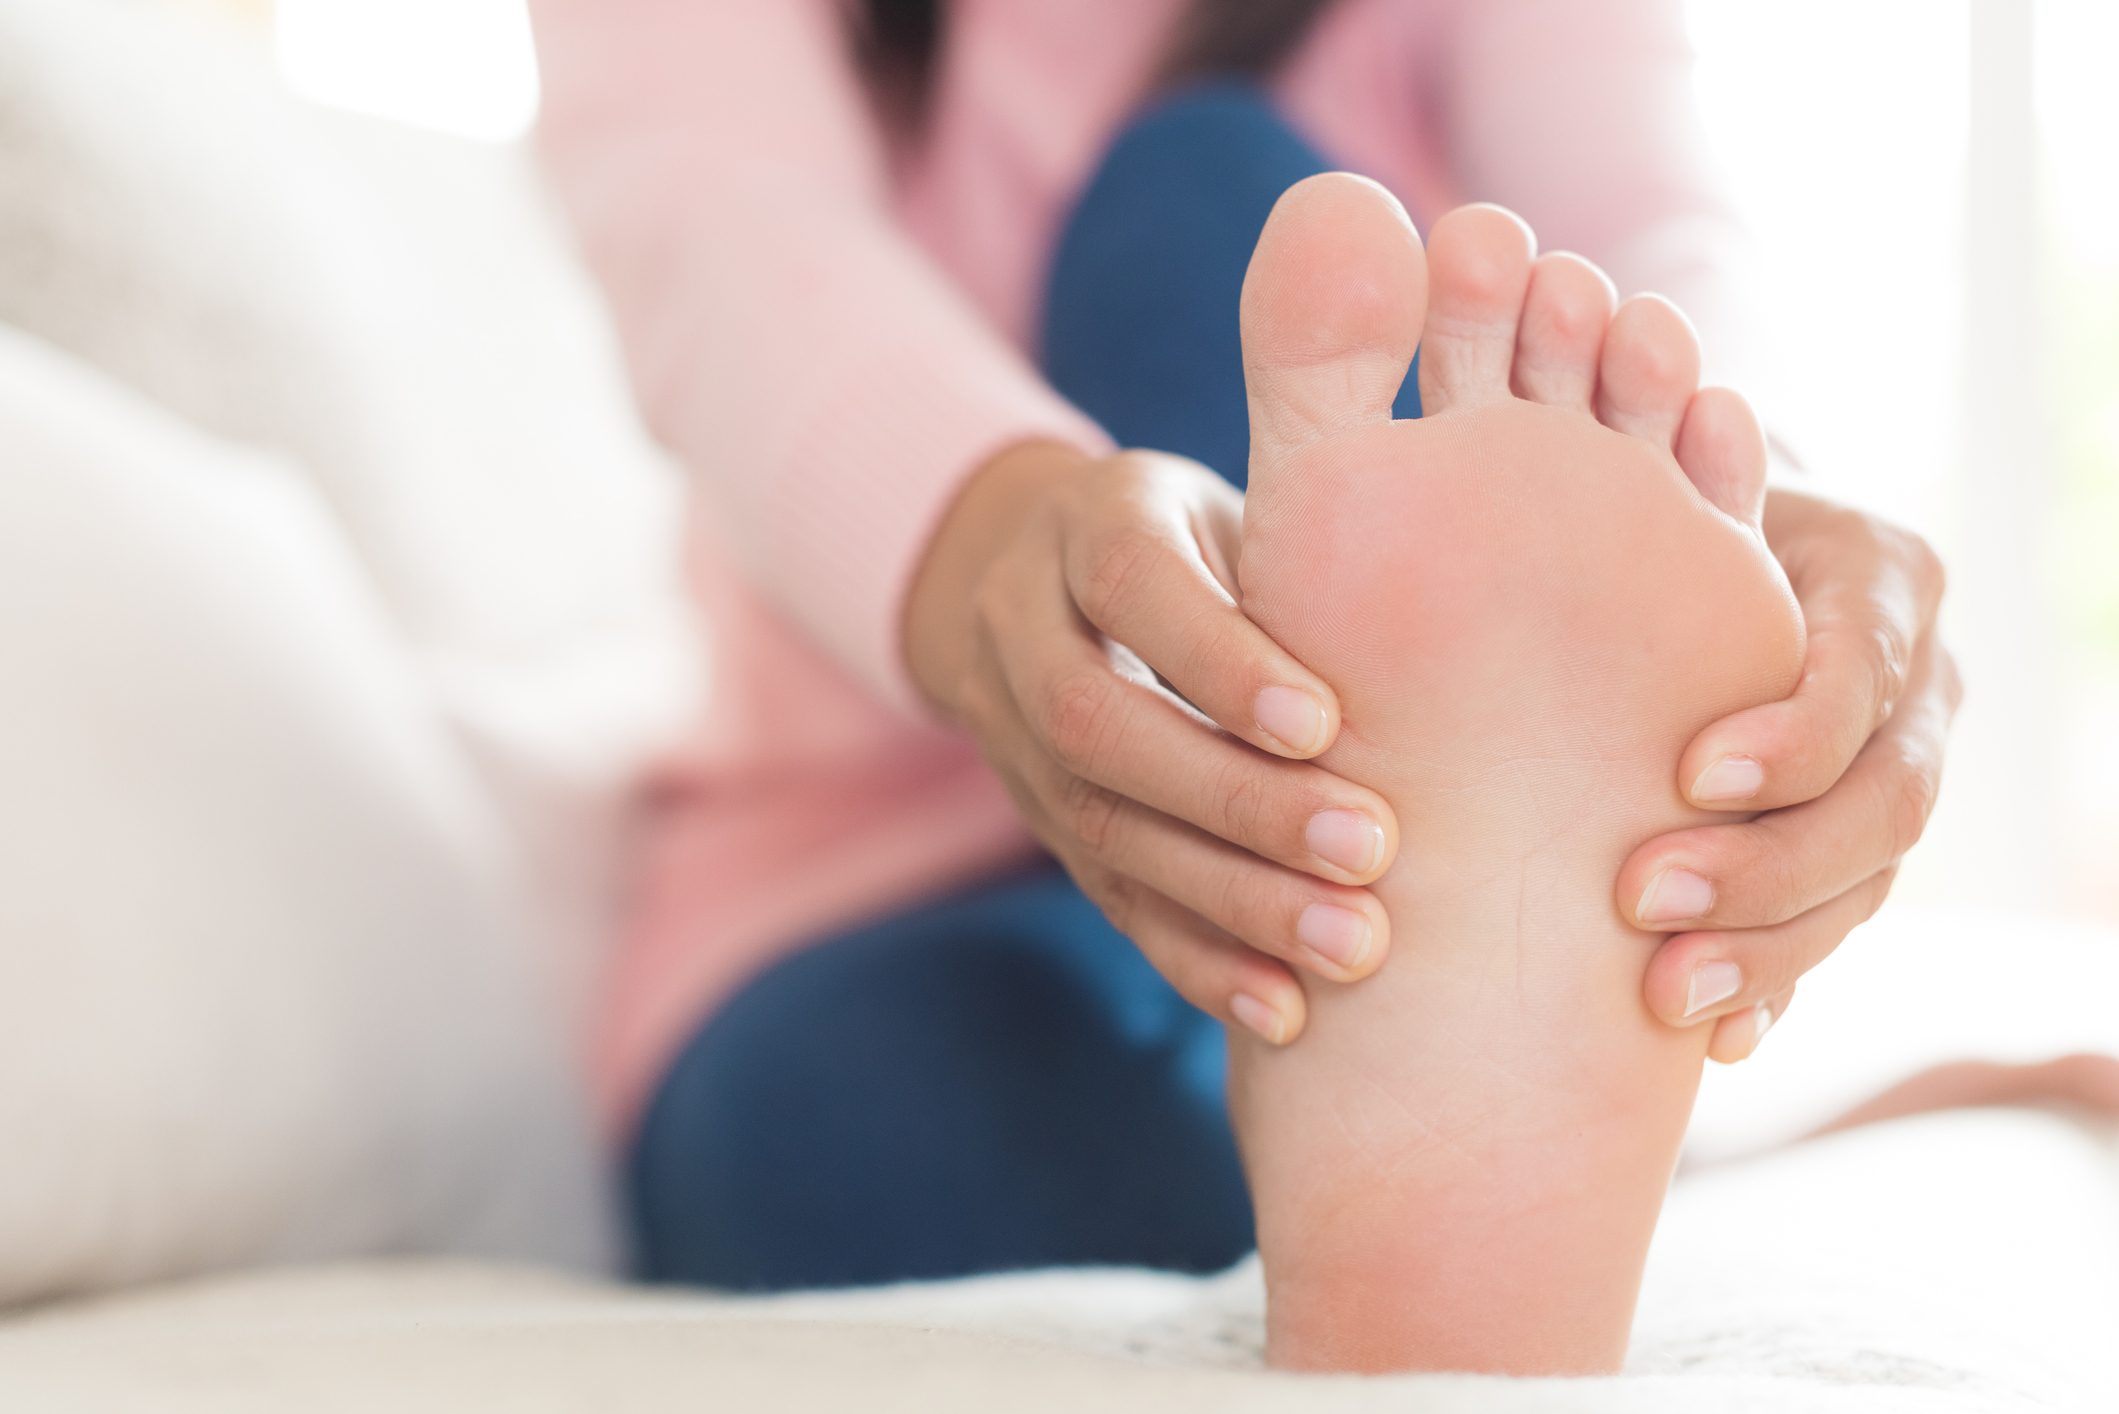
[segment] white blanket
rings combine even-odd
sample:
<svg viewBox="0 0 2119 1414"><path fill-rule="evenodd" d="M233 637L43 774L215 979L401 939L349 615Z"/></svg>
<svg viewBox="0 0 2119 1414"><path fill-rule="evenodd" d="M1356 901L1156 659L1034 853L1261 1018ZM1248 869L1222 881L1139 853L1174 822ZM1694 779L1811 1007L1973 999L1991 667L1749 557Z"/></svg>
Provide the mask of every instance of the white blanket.
<svg viewBox="0 0 2119 1414"><path fill-rule="evenodd" d="M1692 1175L1678 1184L1651 1269L1629 1372L1614 1379L1520 1381L1469 1377L1327 1378L1268 1375L1259 1369L1260 1293L1254 1266L1202 1281L1127 1272L1049 1273L880 1291L756 1300L655 1292L520 1269L430 1263L382 1264L248 1276L30 1313L0 1328L0 1409L238 1414L295 1409L438 1411L698 1410L1151 1411L1406 1410L1516 1414L1520 1411L2089 1411L2119 1408L2106 1351L2119 1316L2119 1155L2111 1136L2056 1115L1997 1110L1899 1122Z"/></svg>

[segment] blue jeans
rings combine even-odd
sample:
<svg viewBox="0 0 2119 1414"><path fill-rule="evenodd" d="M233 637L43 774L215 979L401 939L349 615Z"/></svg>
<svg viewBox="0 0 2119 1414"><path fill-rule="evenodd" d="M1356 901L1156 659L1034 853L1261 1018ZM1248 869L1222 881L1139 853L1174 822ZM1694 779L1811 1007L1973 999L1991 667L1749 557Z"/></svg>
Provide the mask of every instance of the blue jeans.
<svg viewBox="0 0 2119 1414"><path fill-rule="evenodd" d="M1054 865L1045 864L822 940L762 972L696 1031L656 1090L629 1158L626 1180L640 1268L648 1278L749 1290L877 1283L1057 1264L1134 1264L1197 1272L1228 1266L1252 1246L1251 1211L1224 1106L1224 1049L1219 1024L1188 1006ZM1248 87L1202 89L1147 110L1115 141L1066 225L1049 282L1041 352L1049 379L1122 442L1191 455L1242 485L1248 441L1237 322L1238 293L1253 242L1282 190L1329 166ZM1419 413L1410 378L1399 415Z"/></svg>

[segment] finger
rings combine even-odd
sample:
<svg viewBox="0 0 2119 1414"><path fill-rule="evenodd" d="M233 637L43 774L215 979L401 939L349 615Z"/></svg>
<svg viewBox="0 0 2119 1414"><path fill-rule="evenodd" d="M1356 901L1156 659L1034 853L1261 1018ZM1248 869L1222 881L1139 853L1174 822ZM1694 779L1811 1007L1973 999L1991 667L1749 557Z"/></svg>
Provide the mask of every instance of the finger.
<svg viewBox="0 0 2119 1414"><path fill-rule="evenodd" d="M1788 992L1803 975L1832 953L1853 929L1873 916L1889 892L1896 870L1887 869L1802 916L1770 927L1722 932L1678 933L1661 944L1644 972L1643 996L1651 1012L1670 1025L1689 1026L1732 1017Z"/></svg>
<svg viewBox="0 0 2119 1414"><path fill-rule="evenodd" d="M1103 867L1177 903L1245 944L1330 980L1345 982L1364 978L1379 966L1388 946L1388 917L1369 891L1322 882L1268 862L1054 766L1043 779L1031 778L1040 809L1065 839Z"/></svg>
<svg viewBox="0 0 2119 1414"><path fill-rule="evenodd" d="M1783 1016L1794 992L1792 987L1777 996L1756 1004L1745 1011L1723 1019L1717 1023L1708 1048L1709 1058L1721 1064L1734 1064L1751 1057L1767 1033Z"/></svg>
<svg viewBox="0 0 2119 1414"><path fill-rule="evenodd" d="M1619 904L1638 925L1656 932L1699 926L1756 927L1788 920L1830 899L1902 857L1922 835L1938 792L1946 734L1956 701L1954 682L1941 679L1932 647L1916 652L1912 685L1900 709L1864 746L1835 786L1814 800L1761 815L1748 823L1700 827L1663 836L1642 845L1621 868L1618 885Z"/></svg>
<svg viewBox="0 0 2119 1414"><path fill-rule="evenodd" d="M1339 708L1333 690L1297 662L1243 614L1225 583L1215 575L1186 513L1190 478L1168 459L1128 459L1118 473L1134 480L1103 492L1089 526L1067 536L1064 564L1067 590L1089 624L1133 652L1183 697L1226 730L1275 755L1305 760L1328 748L1339 729Z"/></svg>
<svg viewBox="0 0 2119 1414"><path fill-rule="evenodd" d="M1187 1002L1226 1023L1241 1026L1276 1046L1293 1041L1306 1026L1306 997L1292 971L1286 965L1242 943L1196 914L1091 857L1078 842L1040 828L1040 834L1077 884ZM1003 768L998 772L1017 806L1034 828L1046 824L1040 796L1019 770Z"/></svg>
<svg viewBox="0 0 2119 1414"><path fill-rule="evenodd" d="M1923 540L1870 517L1838 511L1824 513L1817 546L1791 563L1791 578L1802 607L1808 637L1802 680L1791 697L1734 714L1708 726L1690 742L1679 763L1679 781L1693 803L1710 808L1773 808L1820 797L1837 781L1878 726L1910 690L1916 650L1928 638L1944 585L1940 563Z"/></svg>
<svg viewBox="0 0 2119 1414"><path fill-rule="evenodd" d="M1173 902L1107 872L1091 871L1098 884L1083 887L1150 963L1190 1005L1229 1024L1239 1026L1276 1046L1291 1043L1306 1026L1306 998L1294 974L1283 964L1237 942Z"/></svg>
<svg viewBox="0 0 2119 1414"><path fill-rule="evenodd" d="M1214 728L1142 677L1130 677L1114 665L1107 647L1089 632L1060 588L1046 585L1042 593L1031 590L984 617L985 630L1011 642L997 653L1009 698L1043 751L1075 777L1191 825L1250 853L1336 882L1365 885L1387 869L1397 844L1394 813L1379 795L1312 765L1264 755Z"/></svg>

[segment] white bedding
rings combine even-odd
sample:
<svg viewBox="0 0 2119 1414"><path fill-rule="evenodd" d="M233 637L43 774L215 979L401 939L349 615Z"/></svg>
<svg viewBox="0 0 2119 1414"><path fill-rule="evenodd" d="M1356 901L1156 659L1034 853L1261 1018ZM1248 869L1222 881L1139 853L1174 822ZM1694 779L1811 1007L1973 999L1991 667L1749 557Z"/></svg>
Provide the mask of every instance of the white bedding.
<svg viewBox="0 0 2119 1414"><path fill-rule="evenodd" d="M2105 1353L2119 1320L2119 1153L2110 1134L2057 1115L1997 1110L1904 1121L1686 1177L1675 1192L1651 1270L1630 1371L1618 1379L1533 1381L1424 1376L1374 1380L1277 1377L1259 1371L1259 1291L1254 1267L1199 1281L1129 1272L1050 1273L892 1290L747 1301L655 1292L522 1269L430 1263L379 1264L245 1276L27 1314L0 1328L0 1409L238 1414L295 1409L434 1411L696 1410L1149 1411L1400 1410L1513 1414L1517 1411L2087 1411L2119 1408Z"/></svg>

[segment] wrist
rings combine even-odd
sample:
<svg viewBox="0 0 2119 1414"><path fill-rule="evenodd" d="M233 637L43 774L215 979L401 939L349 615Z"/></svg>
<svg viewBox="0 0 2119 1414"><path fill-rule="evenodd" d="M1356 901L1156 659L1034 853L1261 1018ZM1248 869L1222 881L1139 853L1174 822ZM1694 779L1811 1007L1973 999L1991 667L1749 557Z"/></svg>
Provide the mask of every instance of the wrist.
<svg viewBox="0 0 2119 1414"><path fill-rule="evenodd" d="M907 671L922 697L945 715L956 715L957 687L968 674L975 648L977 588L995 559L1017 545L1055 490L1094 466L1097 458L1069 444L1038 439L1006 446L972 472L945 511L915 571L906 599L901 639Z"/></svg>

